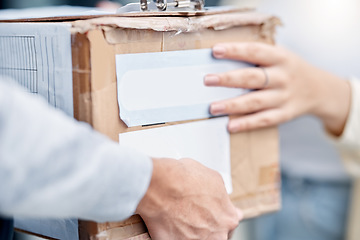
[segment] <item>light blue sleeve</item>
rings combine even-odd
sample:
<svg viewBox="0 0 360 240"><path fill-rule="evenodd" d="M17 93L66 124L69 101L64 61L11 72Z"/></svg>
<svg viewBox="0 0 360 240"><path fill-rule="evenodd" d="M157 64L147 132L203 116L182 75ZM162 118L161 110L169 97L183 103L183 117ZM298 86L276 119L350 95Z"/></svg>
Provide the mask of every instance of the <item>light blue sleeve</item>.
<svg viewBox="0 0 360 240"><path fill-rule="evenodd" d="M122 220L133 214L139 202L147 190L152 174L152 162L149 157L129 149L124 149L104 136L94 131L87 124L78 122L68 117L61 112L50 107L40 97L32 96L21 89L0 79L0 215L27 217L67 218L71 217L92 220L100 222Z"/></svg>

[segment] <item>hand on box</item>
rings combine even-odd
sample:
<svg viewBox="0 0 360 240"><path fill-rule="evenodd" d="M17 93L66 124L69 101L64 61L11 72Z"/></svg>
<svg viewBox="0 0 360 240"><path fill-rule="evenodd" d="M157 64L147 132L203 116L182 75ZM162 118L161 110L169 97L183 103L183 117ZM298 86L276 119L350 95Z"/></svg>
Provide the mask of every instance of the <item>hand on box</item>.
<svg viewBox="0 0 360 240"><path fill-rule="evenodd" d="M258 90L235 98L212 103L210 110L213 115L221 115L225 114L238 115L229 122L228 128L230 132L238 132L276 125L292 119L304 114L312 114L319 117L329 131L335 135L340 135L344 127L350 107L350 87L348 82L309 64L294 54L280 47L261 43L226 43L216 45L213 49L213 55L220 59L230 59L249 62L260 67L246 68L220 74L212 74L205 76L204 83L208 86L219 86L237 88L254 89Z"/></svg>
<svg viewBox="0 0 360 240"><path fill-rule="evenodd" d="M170 159L153 159L153 173L150 185L145 195L139 204L136 212L143 218L148 228L151 238L155 240L184 239L212 239L216 240L229 239L232 232L237 226L242 217L242 212L233 206L227 193L222 179L219 173L208 168L193 160L189 159L176 160Z"/></svg>

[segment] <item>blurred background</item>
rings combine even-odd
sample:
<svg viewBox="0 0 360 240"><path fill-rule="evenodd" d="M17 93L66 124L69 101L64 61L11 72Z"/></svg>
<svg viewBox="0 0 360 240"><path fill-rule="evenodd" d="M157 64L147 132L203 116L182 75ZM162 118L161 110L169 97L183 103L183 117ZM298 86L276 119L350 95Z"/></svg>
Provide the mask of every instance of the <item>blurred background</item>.
<svg viewBox="0 0 360 240"><path fill-rule="evenodd" d="M241 223L232 239L241 240L336 240L345 239L351 203L352 182L342 164L338 153L325 134L319 121L312 116L306 116L280 126L280 135L282 178L282 202L283 206L281 211ZM206 6L229 5L244 7L255 7L259 11L278 16L284 24L278 28L276 37L277 43L296 53L314 65L345 78L352 76L360 77L360 0L291 0L206 0ZM109 8L118 6L132 1L123 0L101 3L95 0L0 0L0 7L4 9L9 8L22 8L55 5L72 5L92 7L99 6ZM22 234L17 234L18 239L30 239Z"/></svg>
<svg viewBox="0 0 360 240"><path fill-rule="evenodd" d="M339 155L325 134L319 121L312 116L306 116L280 126L280 138L282 174L282 211L272 214L244 223L242 234L236 239L269 240L293 240L308 239L315 240L346 239L351 201L352 183L341 162ZM258 11L278 16L283 21L283 26L278 28L276 41L316 66L338 75L345 79L354 76L360 77L360 1L354 0L339 1L335 0L295 0L291 1L281 0L260 0L256 1L222 1L227 4L247 4L257 7Z"/></svg>

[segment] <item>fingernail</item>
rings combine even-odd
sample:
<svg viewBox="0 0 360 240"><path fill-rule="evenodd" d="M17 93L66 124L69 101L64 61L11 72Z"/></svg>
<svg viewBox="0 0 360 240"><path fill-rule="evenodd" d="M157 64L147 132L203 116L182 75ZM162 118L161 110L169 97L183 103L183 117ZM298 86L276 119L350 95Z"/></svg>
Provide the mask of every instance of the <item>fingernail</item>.
<svg viewBox="0 0 360 240"><path fill-rule="evenodd" d="M218 76L214 75L207 75L206 77L205 75L204 81L205 85L210 86L214 86L219 84L220 82L220 78Z"/></svg>
<svg viewBox="0 0 360 240"><path fill-rule="evenodd" d="M238 125L231 122L229 122L228 127L228 131L231 133L235 133L239 131L239 129Z"/></svg>
<svg viewBox="0 0 360 240"><path fill-rule="evenodd" d="M226 53L226 48L220 45L217 45L213 47L213 55L218 58L224 57Z"/></svg>
<svg viewBox="0 0 360 240"><path fill-rule="evenodd" d="M223 114L225 110L225 105L223 104L217 103L215 103L211 105L210 110L211 114L216 115Z"/></svg>
<svg viewBox="0 0 360 240"><path fill-rule="evenodd" d="M242 211L241 210L237 208L237 210L236 208L239 220L242 220L244 216Z"/></svg>

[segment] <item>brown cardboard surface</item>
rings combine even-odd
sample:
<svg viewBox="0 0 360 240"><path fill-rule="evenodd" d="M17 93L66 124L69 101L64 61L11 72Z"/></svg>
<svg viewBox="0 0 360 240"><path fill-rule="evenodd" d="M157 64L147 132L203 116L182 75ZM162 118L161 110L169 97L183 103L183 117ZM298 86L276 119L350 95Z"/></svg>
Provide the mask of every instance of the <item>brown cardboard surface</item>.
<svg viewBox="0 0 360 240"><path fill-rule="evenodd" d="M259 41L274 44L273 35L275 26L279 23L278 19L264 15L252 14L231 14L231 19L241 18L235 21L229 21L221 31L214 29L221 20L228 21L229 17L224 15L211 24L202 24L204 19L192 20L199 24L196 31L182 31L180 25L181 34L177 31L161 31L148 25L142 29L125 25L113 24L120 22L119 19L97 19L74 23L72 43L73 47L74 99L75 115L79 120L88 122L98 131L110 137L113 141L118 141L118 134L124 132L144 129L150 127L141 127L129 128L120 120L117 99L115 60L115 54L153 52L208 48L219 42L250 41ZM236 134L232 134L230 138L233 191L231 198L235 205L243 210L246 218L257 216L280 208L278 148L278 137L276 128L271 128ZM126 221L115 223L104 223L80 222L80 239L148 239L145 226L139 216L134 216ZM180 19L172 19L172 24ZM180 122L163 125L182 124ZM155 21L163 22L164 18Z"/></svg>

